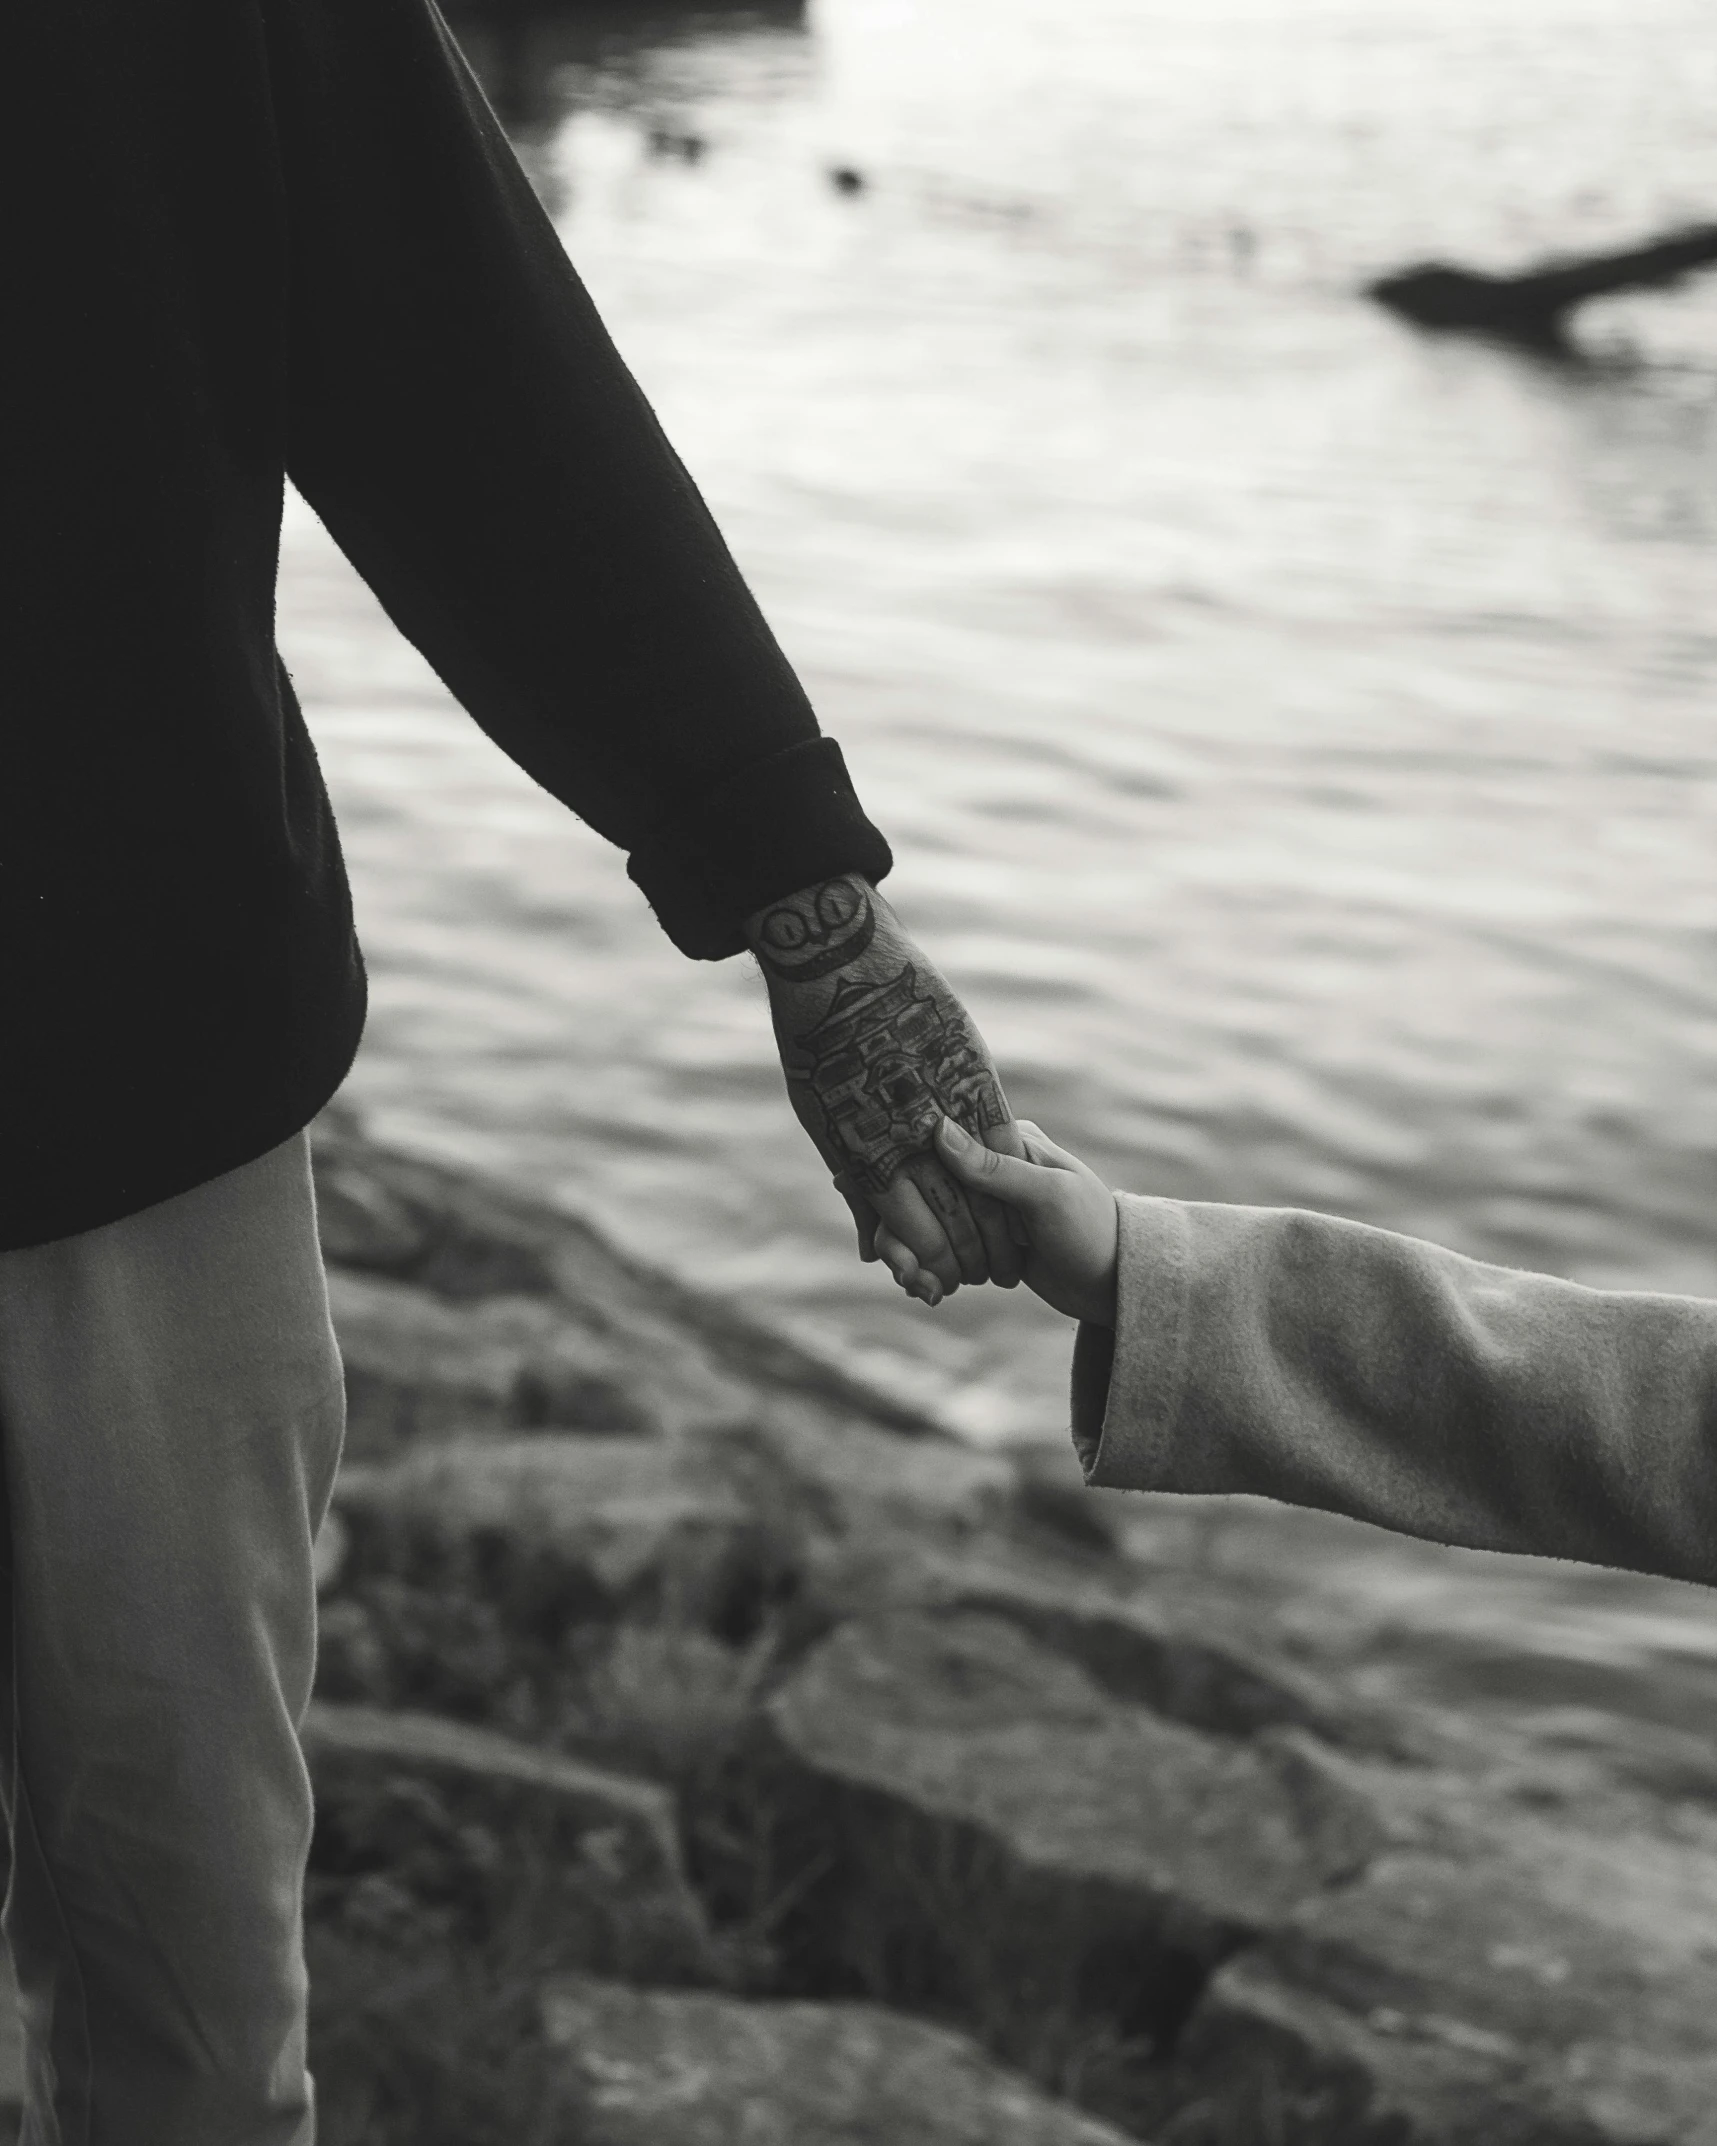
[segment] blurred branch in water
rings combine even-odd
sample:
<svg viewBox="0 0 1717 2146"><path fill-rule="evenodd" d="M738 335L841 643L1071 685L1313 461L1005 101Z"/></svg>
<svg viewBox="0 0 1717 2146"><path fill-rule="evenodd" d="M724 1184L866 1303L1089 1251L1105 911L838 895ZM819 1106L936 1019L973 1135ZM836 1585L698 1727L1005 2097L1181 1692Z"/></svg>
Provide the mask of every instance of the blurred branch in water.
<svg viewBox="0 0 1717 2146"><path fill-rule="evenodd" d="M807 0L451 0L445 11L450 18L562 20L611 27L636 33L650 26L681 25L698 18L739 18L773 26L801 25L807 14Z"/></svg>
<svg viewBox="0 0 1717 2146"><path fill-rule="evenodd" d="M597 67L608 68L713 31L726 35L756 31L804 31L807 0L689 0L684 6L673 0L547 0L449 0L445 12L468 59L507 130L515 138L550 129L563 115L565 81Z"/></svg>
<svg viewBox="0 0 1717 2146"><path fill-rule="evenodd" d="M1688 227L1633 248L1556 261L1515 276L1499 276L1434 262L1394 272L1367 285L1365 294L1414 325L1434 330L1485 334L1541 350L1563 350L1568 316L1575 307L1598 296L1671 285L1702 268L1717 265L1717 222Z"/></svg>
<svg viewBox="0 0 1717 2146"><path fill-rule="evenodd" d="M517 27L541 36L568 38L583 45L631 46L673 39L699 28L747 27L800 30L807 22L807 0L448 0L445 9L449 22L460 32L470 24Z"/></svg>
<svg viewBox="0 0 1717 2146"><path fill-rule="evenodd" d="M684 80L656 79L659 57L713 35L725 39L760 33L804 35L807 0L594 0L446 0L448 21L533 185L552 215L564 208L564 184L548 152L569 111L593 103L623 110L646 121L648 154L692 164L700 161L709 144L696 130L681 123L680 109L689 94Z"/></svg>

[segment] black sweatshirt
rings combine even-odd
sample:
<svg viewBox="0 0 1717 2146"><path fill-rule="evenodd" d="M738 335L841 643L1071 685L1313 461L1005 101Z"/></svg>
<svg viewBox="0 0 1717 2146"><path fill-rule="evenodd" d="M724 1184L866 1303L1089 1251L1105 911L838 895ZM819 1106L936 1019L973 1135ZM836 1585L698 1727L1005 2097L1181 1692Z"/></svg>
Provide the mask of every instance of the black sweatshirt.
<svg viewBox="0 0 1717 2146"><path fill-rule="evenodd" d="M336 835L313 752L273 639L283 471L302 489L396 622L493 739L547 789L618 846L674 943L702 959L739 951L742 917L775 896L843 868L880 878L891 861L691 482L617 354L430 0L49 0L9 22L0 145L6 187L0 715L0 1251L40 1243L122 1217L256 1157L306 1124L346 1074L362 1027L365 986Z"/></svg>

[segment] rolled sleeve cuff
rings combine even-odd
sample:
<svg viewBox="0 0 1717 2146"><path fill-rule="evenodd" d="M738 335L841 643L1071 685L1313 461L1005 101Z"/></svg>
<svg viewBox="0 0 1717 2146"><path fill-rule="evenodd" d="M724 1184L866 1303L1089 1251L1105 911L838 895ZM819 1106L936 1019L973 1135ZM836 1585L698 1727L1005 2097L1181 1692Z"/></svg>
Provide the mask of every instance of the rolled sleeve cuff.
<svg viewBox="0 0 1717 2146"><path fill-rule="evenodd" d="M1117 1304L1115 1330L1082 1324L1075 1341L1071 1398L1071 1435L1089 1487L1145 1489L1167 1487L1175 1430L1184 1391L1188 1319L1188 1236L1186 1216L1177 1201L1116 1194L1118 1217Z"/></svg>
<svg viewBox="0 0 1717 2146"><path fill-rule="evenodd" d="M842 872L853 872L876 884L890 871L893 860L888 843L863 812L834 738L820 736L798 742L723 779L632 851L627 868L673 943L692 958L718 960L744 950L744 920L769 902Z"/></svg>

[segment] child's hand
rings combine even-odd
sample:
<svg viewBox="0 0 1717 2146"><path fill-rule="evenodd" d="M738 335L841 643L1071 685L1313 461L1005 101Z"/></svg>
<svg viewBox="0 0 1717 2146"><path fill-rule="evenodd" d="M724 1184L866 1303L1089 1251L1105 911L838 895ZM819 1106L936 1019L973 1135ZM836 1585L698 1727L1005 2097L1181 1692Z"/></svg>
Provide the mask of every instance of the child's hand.
<svg viewBox="0 0 1717 2146"><path fill-rule="evenodd" d="M959 1183L997 1198L1023 1224L1028 1246L1023 1279L1036 1295L1070 1317L1101 1325L1114 1324L1118 1225L1113 1193L1088 1166L1050 1141L1036 1125L1022 1120L1019 1125L1028 1161L1000 1154L986 1147L945 1117L935 1133L936 1153ZM944 1294L941 1285L887 1229L878 1229L874 1248L904 1289L934 1307Z"/></svg>

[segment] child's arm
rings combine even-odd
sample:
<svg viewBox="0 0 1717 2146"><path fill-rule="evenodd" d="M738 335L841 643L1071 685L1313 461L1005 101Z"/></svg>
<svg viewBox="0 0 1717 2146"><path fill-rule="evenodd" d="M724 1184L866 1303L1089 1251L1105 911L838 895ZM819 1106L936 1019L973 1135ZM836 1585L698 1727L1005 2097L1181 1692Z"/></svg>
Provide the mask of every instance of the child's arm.
<svg viewBox="0 0 1717 2146"><path fill-rule="evenodd" d="M1109 1194L1094 1175L1023 1125L1029 1161L972 1152L944 1134L938 1148L954 1174L1014 1207L1031 1241L1024 1279L1039 1295L1084 1319L1074 1353L1074 1438L1093 1486L1255 1494L1347 1514L1430 1540L1571 1558L1717 1584L1717 1302L1663 1295L1591 1290L1555 1278L1484 1264L1412 1238L1319 1214ZM1106 1254L1100 1204L1107 1201L1114 1249Z"/></svg>

